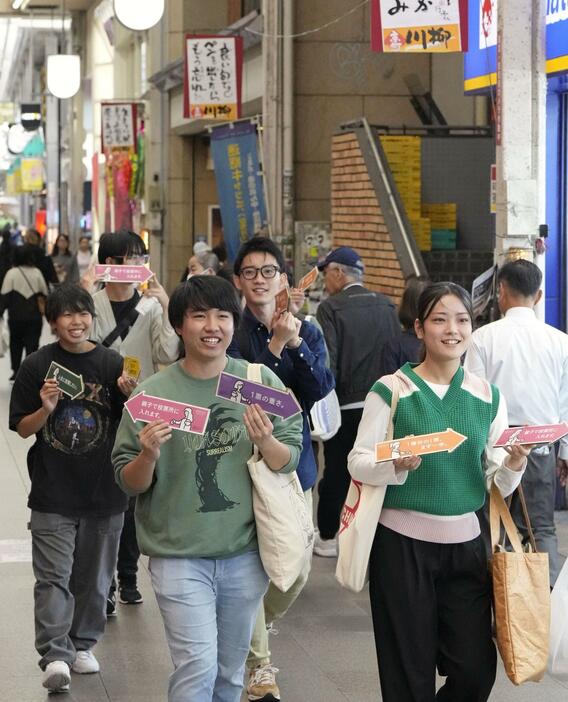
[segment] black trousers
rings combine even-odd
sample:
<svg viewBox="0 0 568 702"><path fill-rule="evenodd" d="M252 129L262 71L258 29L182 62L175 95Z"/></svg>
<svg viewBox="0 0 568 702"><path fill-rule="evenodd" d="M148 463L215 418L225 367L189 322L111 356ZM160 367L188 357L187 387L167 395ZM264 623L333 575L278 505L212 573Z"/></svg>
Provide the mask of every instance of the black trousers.
<svg viewBox="0 0 568 702"><path fill-rule="evenodd" d="M134 513L136 498L130 498L128 508L124 515L124 523L120 538L118 556L117 570L119 587L130 587L135 586L137 581L138 561L140 553L137 540ZM116 588L116 583L114 577L110 590L112 593Z"/></svg>
<svg viewBox="0 0 568 702"><path fill-rule="evenodd" d="M323 539L333 539L338 531L341 511L350 485L350 477L347 467L347 457L354 445L363 409L341 410L342 424L337 434L324 443L324 451L325 465L323 475L318 485L319 501L317 511L317 519L319 532Z"/></svg>
<svg viewBox="0 0 568 702"><path fill-rule="evenodd" d="M10 354L12 370L14 374L18 371L21 363L24 347L27 356L38 349L42 328L42 318L35 320L22 320L12 319L9 317L8 324L10 336Z"/></svg>
<svg viewBox="0 0 568 702"><path fill-rule="evenodd" d="M437 544L411 539L379 525L372 548L370 563L370 596L383 702L485 702L491 693L496 673L496 653L491 634L491 590L482 537L460 544ZM445 683L436 695L435 684L436 667L441 676L448 676Z"/></svg>

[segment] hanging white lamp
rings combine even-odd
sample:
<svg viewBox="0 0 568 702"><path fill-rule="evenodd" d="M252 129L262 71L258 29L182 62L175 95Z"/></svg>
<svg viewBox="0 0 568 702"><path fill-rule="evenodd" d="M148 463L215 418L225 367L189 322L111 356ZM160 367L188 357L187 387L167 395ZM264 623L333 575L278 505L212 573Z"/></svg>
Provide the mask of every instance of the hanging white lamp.
<svg viewBox="0 0 568 702"><path fill-rule="evenodd" d="M149 29L157 24L163 16L165 4L165 0L114 0L114 9L116 17L126 28L137 31L141 31Z"/></svg>
<svg viewBox="0 0 568 702"><path fill-rule="evenodd" d="M63 99L69 98L75 95L79 91L81 80L81 74L80 56L75 54L56 54L47 57L47 87L51 94L58 98Z"/></svg>

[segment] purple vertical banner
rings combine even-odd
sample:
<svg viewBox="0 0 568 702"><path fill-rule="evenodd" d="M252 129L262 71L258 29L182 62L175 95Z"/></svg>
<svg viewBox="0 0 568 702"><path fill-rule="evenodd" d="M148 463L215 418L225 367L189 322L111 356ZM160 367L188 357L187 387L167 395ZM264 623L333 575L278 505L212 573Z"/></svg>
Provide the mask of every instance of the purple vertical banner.
<svg viewBox="0 0 568 702"><path fill-rule="evenodd" d="M225 243L229 260L233 261L241 244L250 238L267 224L267 220L263 186L258 155L258 144L256 126L249 121L245 121L217 127L212 130L211 144Z"/></svg>

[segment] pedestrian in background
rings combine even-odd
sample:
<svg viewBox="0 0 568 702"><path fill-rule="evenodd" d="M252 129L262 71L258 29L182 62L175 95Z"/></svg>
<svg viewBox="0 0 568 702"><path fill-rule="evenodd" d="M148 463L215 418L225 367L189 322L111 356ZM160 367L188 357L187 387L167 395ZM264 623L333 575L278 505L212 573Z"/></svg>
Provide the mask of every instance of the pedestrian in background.
<svg viewBox="0 0 568 702"><path fill-rule="evenodd" d="M43 318L41 309L48 292L47 286L41 272L35 265L37 258L35 247L24 245L15 249L14 256L14 267L9 270L4 278L0 293L0 316L8 309L8 324L10 339L10 352L12 372L10 380L14 380L20 366L24 348L27 356L38 349L42 328Z"/></svg>
<svg viewBox="0 0 568 702"><path fill-rule="evenodd" d="M216 275L220 266L217 255L207 249L191 256L188 261L188 264L181 277L180 282L184 282L195 275Z"/></svg>
<svg viewBox="0 0 568 702"><path fill-rule="evenodd" d="M341 410L341 426L336 435L324 443L325 468L318 486L319 499L317 511L318 531L314 545L314 553L319 556L336 557L337 553L336 535L339 529L340 514L349 488L350 478L347 466L347 458L355 440L366 394L379 375L382 346L390 339L401 334L394 303L385 295L363 287L364 265L358 253L350 247L340 247L330 253L317 267L323 272L328 298L319 304L316 316L323 330L329 354L331 371L335 377L337 394Z"/></svg>
<svg viewBox="0 0 568 702"><path fill-rule="evenodd" d="M498 273L498 306L504 318L476 330L465 360L465 369L497 385L508 402L510 426L554 424L568 421L568 335L537 319L534 309L542 297L542 273L534 263L522 259L506 263ZM536 447L529 456L527 470L523 479L524 492L530 519L538 549L549 554L550 584L554 585L561 566L558 548L554 512L557 468L564 480L568 472L568 437L564 437L559 443L558 458L555 446ZM528 543L528 535L518 495L513 495L511 511L516 524L524 539Z"/></svg>
<svg viewBox="0 0 568 702"><path fill-rule="evenodd" d="M464 370L459 363L471 340L473 312L469 293L454 283L437 283L425 289L419 299L415 330L424 345L424 357L420 364L406 364L393 375L382 377L369 391L354 447L348 458L351 477L369 485L387 487L370 556L370 599L383 702L485 702L491 693L496 673L496 654L491 632L491 587L479 522L475 513L486 502L487 490L494 482L504 497L512 493L520 482L530 448L518 445L502 450L493 447L508 423L505 399L496 387ZM375 445L386 438L395 383L400 394L393 418L394 439L446 431L449 426L466 439L451 452L404 456L376 464ZM436 671L447 680L436 693Z"/></svg>
<svg viewBox="0 0 568 702"><path fill-rule="evenodd" d="M80 280L85 275L93 263L91 240L89 236L81 236L79 240L78 249L76 256Z"/></svg>
<svg viewBox="0 0 568 702"><path fill-rule="evenodd" d="M57 285L59 282L52 259L46 255L44 248L44 242L40 234L37 230L31 228L26 230L24 238L24 242L33 247L34 258L34 264L41 272L44 278L48 290Z"/></svg>
<svg viewBox="0 0 568 702"><path fill-rule="evenodd" d="M52 249L51 258L58 278L59 284L66 282L71 284L79 282L79 270L76 256L71 252L69 238L66 234L59 234Z"/></svg>

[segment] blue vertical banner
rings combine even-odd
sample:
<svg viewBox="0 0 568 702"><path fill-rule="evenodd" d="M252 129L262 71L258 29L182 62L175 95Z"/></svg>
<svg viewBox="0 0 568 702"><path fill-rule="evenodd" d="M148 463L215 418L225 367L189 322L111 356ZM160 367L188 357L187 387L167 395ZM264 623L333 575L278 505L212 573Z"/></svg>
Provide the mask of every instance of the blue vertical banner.
<svg viewBox="0 0 568 702"><path fill-rule="evenodd" d="M256 125L247 120L212 129L211 144L225 243L229 260L233 261L241 244L250 238L267 224L266 208L258 155L258 143Z"/></svg>

